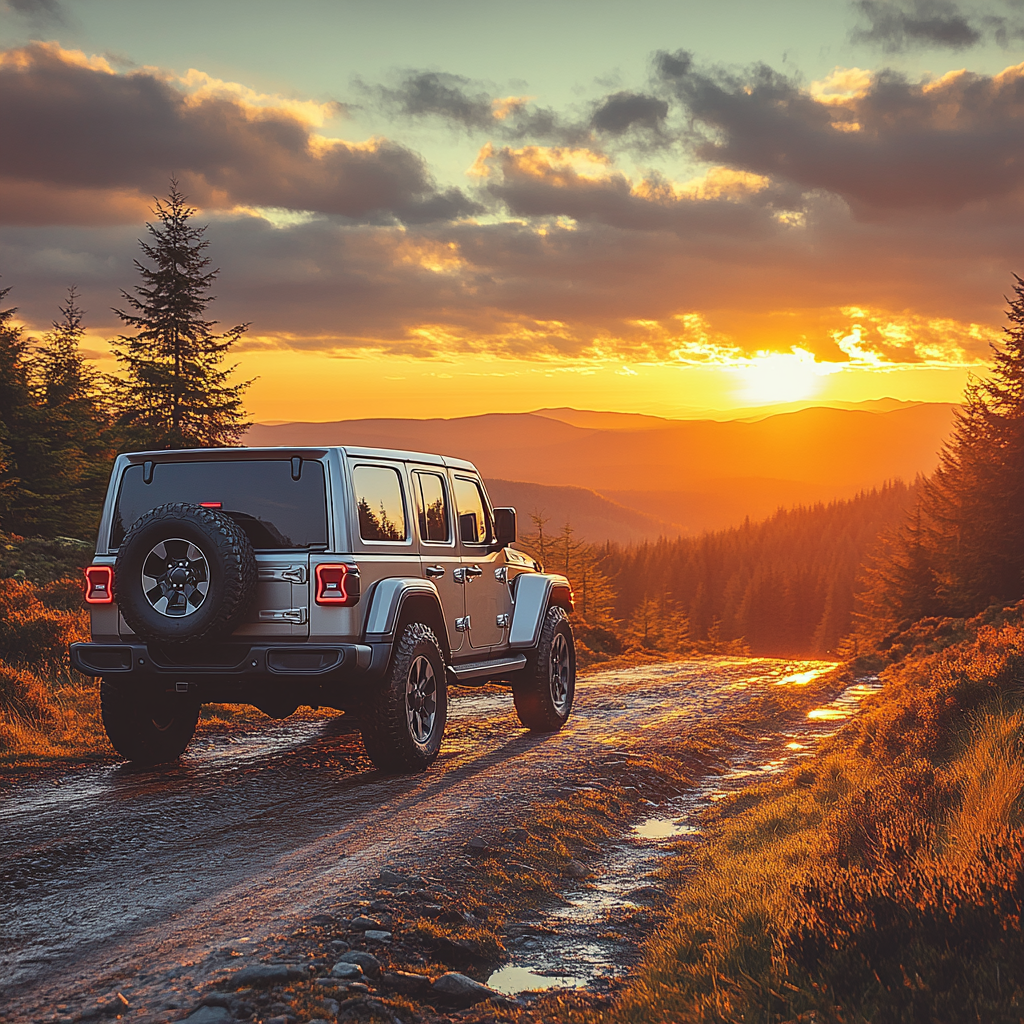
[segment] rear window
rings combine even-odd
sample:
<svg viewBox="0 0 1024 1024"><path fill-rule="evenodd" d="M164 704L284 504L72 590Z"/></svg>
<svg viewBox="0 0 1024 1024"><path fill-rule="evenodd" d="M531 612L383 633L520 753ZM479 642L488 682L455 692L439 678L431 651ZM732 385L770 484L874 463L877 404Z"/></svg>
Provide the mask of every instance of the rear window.
<svg viewBox="0 0 1024 1024"><path fill-rule="evenodd" d="M327 546L327 513L324 468L317 460L303 460L297 465L299 478L293 479L293 460L245 460L160 463L153 464L151 482L145 483L143 465L130 465L123 475L113 517L110 546L117 548L132 524L148 511L162 504L174 502L209 505L233 519L245 530L254 548L267 550L320 547Z"/></svg>

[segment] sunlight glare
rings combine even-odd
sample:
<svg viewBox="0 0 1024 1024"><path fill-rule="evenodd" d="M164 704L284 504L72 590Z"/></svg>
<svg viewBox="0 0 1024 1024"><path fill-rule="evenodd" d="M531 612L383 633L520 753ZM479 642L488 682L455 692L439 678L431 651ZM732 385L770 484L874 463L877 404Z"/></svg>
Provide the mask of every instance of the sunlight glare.
<svg viewBox="0 0 1024 1024"><path fill-rule="evenodd" d="M814 355L798 348L788 353L760 352L746 363L735 370L742 384L739 394L742 399L753 404L783 403L802 400L813 396L820 390L823 375L828 372L825 367L816 363Z"/></svg>

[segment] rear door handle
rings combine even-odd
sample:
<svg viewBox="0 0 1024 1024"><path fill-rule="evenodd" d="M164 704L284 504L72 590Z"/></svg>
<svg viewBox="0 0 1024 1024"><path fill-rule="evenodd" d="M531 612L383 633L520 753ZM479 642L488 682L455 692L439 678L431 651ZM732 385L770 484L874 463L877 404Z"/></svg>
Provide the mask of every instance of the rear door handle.
<svg viewBox="0 0 1024 1024"><path fill-rule="evenodd" d="M466 567L465 574L467 578L481 577L483 570L478 566L472 566L470 567Z"/></svg>
<svg viewBox="0 0 1024 1024"><path fill-rule="evenodd" d="M424 571L427 578L439 578L445 576L445 568L442 566L427 566Z"/></svg>

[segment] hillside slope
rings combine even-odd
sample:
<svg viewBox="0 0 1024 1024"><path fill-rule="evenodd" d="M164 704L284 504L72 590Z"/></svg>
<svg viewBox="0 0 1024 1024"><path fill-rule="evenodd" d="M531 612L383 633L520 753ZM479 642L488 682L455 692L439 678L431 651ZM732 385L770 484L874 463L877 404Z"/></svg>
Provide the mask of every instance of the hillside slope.
<svg viewBox="0 0 1024 1024"><path fill-rule="evenodd" d="M847 497L897 477L908 481L935 468L938 452L951 427L954 405L937 403L904 404L868 403L865 409L812 408L770 416L754 421L679 420L568 410L424 420L376 419L252 426L245 440L250 445L341 444L392 447L457 455L472 460L487 478L592 490L659 520L677 524L689 532L723 528L767 515L777 508Z"/></svg>

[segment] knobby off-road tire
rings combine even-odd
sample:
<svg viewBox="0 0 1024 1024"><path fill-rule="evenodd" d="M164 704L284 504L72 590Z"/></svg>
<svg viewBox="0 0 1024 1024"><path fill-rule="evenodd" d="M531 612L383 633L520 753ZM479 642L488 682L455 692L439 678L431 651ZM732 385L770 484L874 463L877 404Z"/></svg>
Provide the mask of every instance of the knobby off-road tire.
<svg viewBox="0 0 1024 1024"><path fill-rule="evenodd" d="M519 721L532 732L558 732L570 715L574 695L576 668L576 658L573 632L567 615L561 607L555 606L549 609L546 615L538 646L527 665L512 682L514 701Z"/></svg>
<svg viewBox="0 0 1024 1024"><path fill-rule="evenodd" d="M161 764L177 760L187 747L195 732L200 709L200 703L191 695L151 690L122 689L104 680L100 689L102 719L106 733L114 749L127 760L146 765Z"/></svg>
<svg viewBox="0 0 1024 1024"><path fill-rule="evenodd" d="M114 568L114 594L124 619L140 638L148 641L169 642L212 640L233 630L245 614L255 592L258 568L248 536L231 518L212 509L186 503L169 503L153 508L132 525L120 546Z"/></svg>
<svg viewBox="0 0 1024 1024"><path fill-rule="evenodd" d="M412 623L403 629L393 650L390 667L384 680L379 684L363 712L362 737L367 752L377 768L387 772L411 772L425 770L436 759L442 741L447 715L447 697L444 658L436 636L429 627L421 623Z"/></svg>

